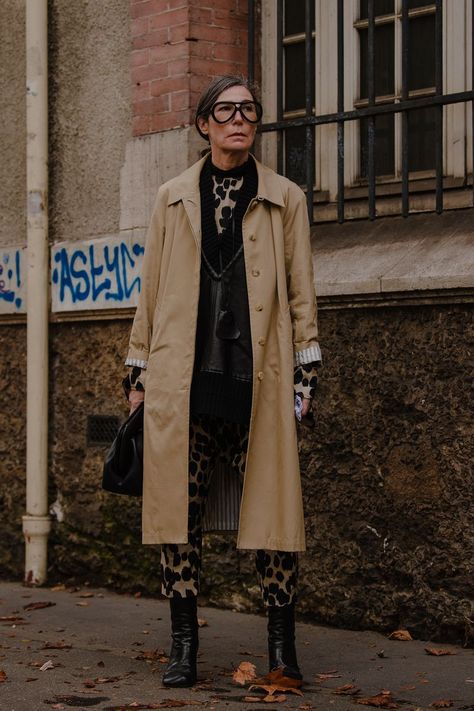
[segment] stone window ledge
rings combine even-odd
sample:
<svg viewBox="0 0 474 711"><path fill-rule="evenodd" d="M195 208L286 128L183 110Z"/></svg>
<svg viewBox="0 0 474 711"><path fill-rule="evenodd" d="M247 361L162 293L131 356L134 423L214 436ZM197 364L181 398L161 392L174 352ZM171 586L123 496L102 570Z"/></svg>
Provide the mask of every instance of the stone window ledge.
<svg viewBox="0 0 474 711"><path fill-rule="evenodd" d="M474 209L446 211L440 215L432 213L412 215L405 219L401 217L380 218L372 222L367 220L315 225L312 236L316 289L318 296L327 301L341 297L379 296L387 298L393 296L421 294L425 296L432 291L439 294L441 290L474 291Z"/></svg>

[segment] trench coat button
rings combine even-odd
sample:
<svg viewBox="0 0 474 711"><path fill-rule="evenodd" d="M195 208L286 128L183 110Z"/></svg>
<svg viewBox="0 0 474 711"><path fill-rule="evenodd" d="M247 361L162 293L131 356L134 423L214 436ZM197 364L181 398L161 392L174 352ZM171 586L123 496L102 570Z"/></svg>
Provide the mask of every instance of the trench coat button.
<svg viewBox="0 0 474 711"><path fill-rule="evenodd" d="M254 269L252 270L252 274L254 277L258 277L260 275L260 271L258 269Z"/></svg>
<svg viewBox="0 0 474 711"><path fill-rule="evenodd" d="M264 377L264 373L261 371L259 371L257 376L259 381L262 381Z"/></svg>
<svg viewBox="0 0 474 711"><path fill-rule="evenodd" d="M249 237L249 240L252 241L256 241L256 236L253 234L252 233Z"/></svg>
<svg viewBox="0 0 474 711"><path fill-rule="evenodd" d="M261 311L263 310L263 306L262 304L258 304L255 306L255 310L257 311Z"/></svg>
<svg viewBox="0 0 474 711"><path fill-rule="evenodd" d="M265 341L266 342L264 337L260 337L259 339L258 337L258 344L262 346L265 345Z"/></svg>

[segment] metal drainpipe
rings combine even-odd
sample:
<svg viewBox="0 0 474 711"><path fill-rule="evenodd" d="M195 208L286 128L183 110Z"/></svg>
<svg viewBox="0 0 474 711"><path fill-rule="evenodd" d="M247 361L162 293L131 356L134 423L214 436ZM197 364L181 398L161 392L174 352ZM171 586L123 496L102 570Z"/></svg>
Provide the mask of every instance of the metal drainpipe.
<svg viewBox="0 0 474 711"><path fill-rule="evenodd" d="M25 583L32 585L45 583L47 570L47 542L51 525L48 513L48 335L49 299L48 202L48 79L47 46L47 0L26 0L26 70L27 180L27 452L26 485L26 514L22 517L25 540Z"/></svg>

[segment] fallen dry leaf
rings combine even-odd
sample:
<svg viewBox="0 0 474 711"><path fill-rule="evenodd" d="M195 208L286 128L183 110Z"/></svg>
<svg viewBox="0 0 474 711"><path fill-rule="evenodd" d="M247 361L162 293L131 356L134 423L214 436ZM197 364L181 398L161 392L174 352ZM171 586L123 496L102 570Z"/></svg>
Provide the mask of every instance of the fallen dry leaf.
<svg viewBox="0 0 474 711"><path fill-rule="evenodd" d="M23 621L24 619L23 617L12 615L8 615L6 616L0 616L0 621L13 622L19 621Z"/></svg>
<svg viewBox="0 0 474 711"><path fill-rule="evenodd" d="M252 652L246 651L240 651L238 654L241 656L248 656L256 658L265 658L266 655L262 654L257 654Z"/></svg>
<svg viewBox="0 0 474 711"><path fill-rule="evenodd" d="M94 597L94 593L90 592L83 592L85 593L80 593L79 597L82 598L90 598Z"/></svg>
<svg viewBox="0 0 474 711"><path fill-rule="evenodd" d="M437 701L435 701L429 705L431 706L429 707L438 708L447 708L452 707L454 702L451 700L441 700Z"/></svg>
<svg viewBox="0 0 474 711"><path fill-rule="evenodd" d="M262 678L255 679L249 690L258 689L262 689L267 692L267 695L274 695L278 692L283 692L292 693L300 696L304 696L299 687L303 686L303 681L292 678L284 675L282 668L278 668Z"/></svg>
<svg viewBox="0 0 474 711"><path fill-rule="evenodd" d="M55 602L47 601L40 601L38 602L33 602L23 606L23 609L26 611L41 609L53 606L57 605L56 604Z"/></svg>
<svg viewBox="0 0 474 711"><path fill-rule="evenodd" d="M58 591L62 591L66 590L66 586L63 584L59 584L50 588L50 590L54 592Z"/></svg>
<svg viewBox="0 0 474 711"><path fill-rule="evenodd" d="M394 709L399 708L397 704L393 702L392 692L383 690L381 693L371 697L362 698L358 699L353 699L356 704L372 706L380 708L387 708Z"/></svg>
<svg viewBox="0 0 474 711"><path fill-rule="evenodd" d="M425 652L430 655L435 656L442 656L455 655L458 653L457 652L446 649L436 648L425 648Z"/></svg>
<svg viewBox="0 0 474 711"><path fill-rule="evenodd" d="M271 695L271 694L264 697L262 701L269 703L281 703L286 701L287 699L286 695L282 694L278 695Z"/></svg>
<svg viewBox="0 0 474 711"><path fill-rule="evenodd" d="M311 711L313 708L311 704L309 703L304 703L300 705L299 706L298 708L302 711Z"/></svg>
<svg viewBox="0 0 474 711"><path fill-rule="evenodd" d="M249 703L256 702L260 702L262 697L260 696L245 696L243 700L246 702L251 702Z"/></svg>
<svg viewBox="0 0 474 711"><path fill-rule="evenodd" d="M6 681L7 680L7 676L5 671L4 670L0 670L0 683L2 683Z"/></svg>
<svg viewBox="0 0 474 711"><path fill-rule="evenodd" d="M326 673L321 673L316 675L315 682L319 683L323 681L335 678L341 678L341 675L336 673L328 672Z"/></svg>
<svg viewBox="0 0 474 711"><path fill-rule="evenodd" d="M208 623L206 619L204 618L198 617L198 625L199 627L203 627L208 626Z"/></svg>
<svg viewBox="0 0 474 711"><path fill-rule="evenodd" d="M71 649L73 645L63 642L64 641L59 641L57 642L45 642L41 648L42 650L47 649Z"/></svg>
<svg viewBox="0 0 474 711"><path fill-rule="evenodd" d="M53 664L52 660L49 660L46 662L41 666L39 668L40 671L46 671L46 670L54 668L54 664Z"/></svg>
<svg viewBox="0 0 474 711"><path fill-rule="evenodd" d="M388 638L400 641L413 641L413 639L408 630L396 630L389 635Z"/></svg>
<svg viewBox="0 0 474 711"><path fill-rule="evenodd" d="M333 694L342 695L355 695L359 693L360 689L353 684L349 683L339 687L338 687L332 691Z"/></svg>
<svg viewBox="0 0 474 711"><path fill-rule="evenodd" d="M156 649L152 650L142 650L134 659L140 660L144 660L150 662L168 663L169 658L162 649Z"/></svg>
<svg viewBox="0 0 474 711"><path fill-rule="evenodd" d="M75 603L76 606L85 607L90 606L90 603L85 601L80 601Z"/></svg>
<svg viewBox="0 0 474 711"><path fill-rule="evenodd" d="M234 672L232 678L234 682L242 686L255 679L256 675L256 667L253 663L249 662L241 662L238 667Z"/></svg>

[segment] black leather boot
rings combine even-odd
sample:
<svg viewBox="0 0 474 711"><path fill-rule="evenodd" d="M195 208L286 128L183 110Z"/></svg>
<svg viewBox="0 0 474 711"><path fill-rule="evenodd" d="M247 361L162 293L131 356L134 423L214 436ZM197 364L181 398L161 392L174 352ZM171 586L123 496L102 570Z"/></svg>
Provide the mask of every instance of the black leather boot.
<svg viewBox="0 0 474 711"><path fill-rule="evenodd" d="M172 646L167 667L163 677L163 685L170 687L190 687L196 682L197 676L196 666L198 645L197 596L190 597L174 597L170 599L172 638Z"/></svg>
<svg viewBox="0 0 474 711"><path fill-rule="evenodd" d="M294 603L289 605L268 607L268 634L269 668L270 672L280 668L285 676L300 680L303 678L299 669L296 655L295 642L295 628Z"/></svg>

